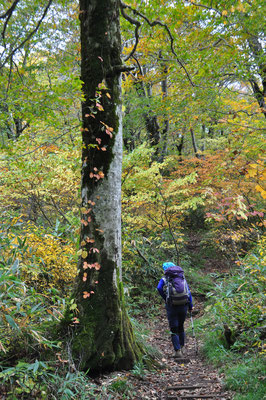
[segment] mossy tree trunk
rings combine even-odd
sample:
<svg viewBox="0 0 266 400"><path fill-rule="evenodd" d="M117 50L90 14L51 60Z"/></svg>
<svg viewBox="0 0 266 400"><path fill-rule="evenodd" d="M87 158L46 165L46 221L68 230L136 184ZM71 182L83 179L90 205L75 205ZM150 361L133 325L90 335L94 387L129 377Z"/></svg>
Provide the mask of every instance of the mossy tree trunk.
<svg viewBox="0 0 266 400"><path fill-rule="evenodd" d="M73 340L73 352L75 359L79 361L81 369L96 371L132 368L135 361L140 357L141 351L135 340L131 325L125 311L121 273L121 206L120 201L121 191L122 141L121 107L120 92L121 50L118 0L80 0L81 42L81 78L83 82L84 101L82 107L82 118L83 122L82 133L83 140L82 159L82 187L81 255L75 294L79 311L79 320Z"/></svg>

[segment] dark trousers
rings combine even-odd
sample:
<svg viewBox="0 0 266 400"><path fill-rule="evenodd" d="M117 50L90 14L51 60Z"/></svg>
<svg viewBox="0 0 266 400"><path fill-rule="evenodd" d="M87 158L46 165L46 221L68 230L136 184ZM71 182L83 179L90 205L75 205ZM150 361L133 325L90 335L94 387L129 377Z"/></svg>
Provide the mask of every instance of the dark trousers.
<svg viewBox="0 0 266 400"><path fill-rule="evenodd" d="M166 305L167 316L171 333L171 337L173 346L175 350L179 350L180 348L184 346L185 339L184 324L186 317L188 309L188 305L186 304L187 305L172 306Z"/></svg>

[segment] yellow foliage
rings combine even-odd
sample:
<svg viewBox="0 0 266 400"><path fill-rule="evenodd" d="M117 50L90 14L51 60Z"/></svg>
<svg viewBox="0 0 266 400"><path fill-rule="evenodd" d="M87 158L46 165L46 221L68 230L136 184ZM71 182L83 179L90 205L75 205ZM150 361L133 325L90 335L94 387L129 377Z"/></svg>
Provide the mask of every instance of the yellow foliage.
<svg viewBox="0 0 266 400"><path fill-rule="evenodd" d="M11 243L13 248L19 245L19 240L26 240L24 249L21 256L21 264L22 275L24 279L43 291L52 287L63 289L74 281L76 274L76 254L75 247L70 242L66 243L61 239L49 234L42 233L37 227L30 223L29 224L21 237L10 234Z"/></svg>

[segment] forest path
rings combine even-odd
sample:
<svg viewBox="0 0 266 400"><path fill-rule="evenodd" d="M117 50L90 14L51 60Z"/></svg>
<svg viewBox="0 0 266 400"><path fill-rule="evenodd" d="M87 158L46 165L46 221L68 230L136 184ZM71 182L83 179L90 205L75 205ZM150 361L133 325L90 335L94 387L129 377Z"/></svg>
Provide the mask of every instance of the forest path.
<svg viewBox="0 0 266 400"><path fill-rule="evenodd" d="M116 393L112 399L153 400L154 399L169 400L180 399L212 399L227 400L232 399L232 394L224 390L222 383L223 376L218 374L214 367L206 364L206 362L200 355L196 353L195 339L187 334L185 347L186 351L185 359L179 360L173 357L173 350L168 328L167 319L163 312L155 321L149 321L149 327L151 334L147 341L152 347L156 347L163 355L161 360L162 368L158 370L137 375L131 372L126 372L116 373L112 376L101 377L101 385L108 386L118 379L125 379L130 390L128 393ZM189 317L184 325L188 328L190 321Z"/></svg>
<svg viewBox="0 0 266 400"><path fill-rule="evenodd" d="M197 344L195 338L187 335L185 347L185 354L184 359L178 360L173 357L174 352L171 343L166 316L163 313L159 318L153 337L150 338L150 342L156 345L164 355L162 360L167 367L159 373L155 378L155 385L158 386L157 392L154 398L148 395L142 399L202 399L222 399L227 400L231 398L229 393L224 390L222 386L222 376L211 366L206 364L202 357L197 353ZM190 317L185 324L186 330L190 323Z"/></svg>
<svg viewBox="0 0 266 400"><path fill-rule="evenodd" d="M117 379L126 380L128 391L121 393L116 393L111 398L117 400L121 399L142 400L173 400L192 399L229 400L233 398L233 394L223 388L223 375L219 374L217 370L204 359L200 353L195 351L200 344L199 342L197 346L194 338L187 334L185 346L186 353L183 360L178 360L172 356L174 353L171 341L166 313L162 304L161 313L157 316L151 318L144 310L143 317L137 319L142 323L148 327L150 334L146 340L152 348L157 348L162 355L160 361L162 368L151 372L143 371L141 368L128 372L115 373L100 380L101 384L108 387L117 381ZM186 249L190 252L193 261L197 266L197 259L201 258L203 262L202 271L206 274L213 272L228 273L231 265L218 255L212 254L208 254L201 250L201 244L202 234L189 233ZM204 301L204 295L193 296L196 317L200 316L204 313L202 305ZM190 318L188 316L185 323L185 331L187 331L191 324ZM109 400L110 397L103 397L103 400Z"/></svg>

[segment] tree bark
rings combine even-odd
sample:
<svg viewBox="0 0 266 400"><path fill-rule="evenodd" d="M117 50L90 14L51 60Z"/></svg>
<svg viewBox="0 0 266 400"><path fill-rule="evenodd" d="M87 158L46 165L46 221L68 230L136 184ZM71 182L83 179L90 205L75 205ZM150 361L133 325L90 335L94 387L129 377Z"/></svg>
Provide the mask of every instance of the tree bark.
<svg viewBox="0 0 266 400"><path fill-rule="evenodd" d="M254 76L250 80L250 82L254 95L260 107L263 114L266 119L266 106L265 102L266 90L266 71L265 52L257 36L250 36L248 39L248 43L255 60L256 64L258 68L258 73L261 79L261 83L262 89L260 87Z"/></svg>
<svg viewBox="0 0 266 400"><path fill-rule="evenodd" d="M141 352L135 340L131 325L125 310L121 272L121 207L120 203L121 193L122 136L120 88L121 52L119 17L119 0L80 0L81 42L81 78L83 82L84 100L82 106L83 136L81 193L82 197L81 256L75 294L79 312L79 323L76 327L72 348L75 359L83 370L98 371L121 369L130 369L139 357Z"/></svg>
<svg viewBox="0 0 266 400"><path fill-rule="evenodd" d="M182 152L184 144L184 135L180 133L179 136L180 140L179 144L176 145L178 152L179 158L181 161L182 157Z"/></svg>
<svg viewBox="0 0 266 400"><path fill-rule="evenodd" d="M144 110L143 116L144 118L146 130L148 135L148 139L151 145L155 150L154 159L157 159L157 155L159 150L158 148L160 140L160 128L157 117L150 108L150 104L148 103ZM136 78L136 91L139 97L141 98L152 99L152 88L151 84L146 84L146 89L142 79ZM148 71L146 67L141 68L140 64L138 62L139 71L141 76L144 77Z"/></svg>
<svg viewBox="0 0 266 400"><path fill-rule="evenodd" d="M164 115L163 125L161 137L161 143L162 141L161 149L161 153L159 157L159 162L163 162L164 158L166 157L167 151L167 147L169 128L169 121L168 116L166 111ZM164 75L164 77L161 82L162 96L163 100L167 99L168 93L168 86L167 82L168 68L166 63L162 61L161 67ZM159 60L163 59L162 58L162 53L160 50L159 55Z"/></svg>
<svg viewBox="0 0 266 400"><path fill-rule="evenodd" d="M198 153L197 144L196 146L196 141L193 129L191 127L190 130L192 142L193 149L196 157L199 158L200 158L199 154Z"/></svg>

